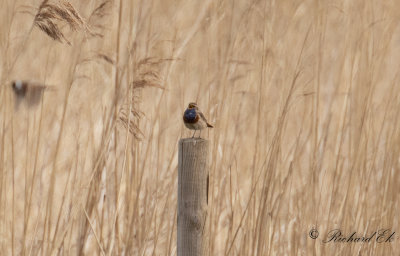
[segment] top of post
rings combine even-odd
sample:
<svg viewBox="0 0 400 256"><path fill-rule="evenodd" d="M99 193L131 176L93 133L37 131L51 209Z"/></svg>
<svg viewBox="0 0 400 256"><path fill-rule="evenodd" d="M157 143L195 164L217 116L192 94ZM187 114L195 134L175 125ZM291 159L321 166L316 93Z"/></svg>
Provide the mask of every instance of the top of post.
<svg viewBox="0 0 400 256"><path fill-rule="evenodd" d="M199 144L197 145L205 144L203 143L208 144L208 140L201 138L196 137L194 138L183 138L179 140L179 144L194 145Z"/></svg>
<svg viewBox="0 0 400 256"><path fill-rule="evenodd" d="M208 140L202 138L196 137L192 138L184 138L180 139L180 142L183 143L191 143L198 142L196 143L203 142L208 142Z"/></svg>

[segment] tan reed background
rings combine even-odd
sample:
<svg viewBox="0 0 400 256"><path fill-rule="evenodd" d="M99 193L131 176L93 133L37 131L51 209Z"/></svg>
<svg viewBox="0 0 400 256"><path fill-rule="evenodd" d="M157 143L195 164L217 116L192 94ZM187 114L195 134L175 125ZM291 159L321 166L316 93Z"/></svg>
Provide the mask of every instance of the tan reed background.
<svg viewBox="0 0 400 256"><path fill-rule="evenodd" d="M190 1L179 0L85 1L25 1L1 0L0 8L0 255L176 255L177 150L179 138L191 136L182 123L182 114L188 102L196 101L215 128L201 134L210 140L210 198L209 219L210 255L399 255L400 239L388 243L321 243L328 231L339 227L344 233L370 234L375 230L388 228L400 234L399 212L399 114L400 4L395 1L362 0L350 1L275 1L220 0ZM10 84L15 79L34 81L56 88L43 94L41 103L35 106L23 104L16 108ZM319 229L320 237L314 241L308 234L312 227Z"/></svg>

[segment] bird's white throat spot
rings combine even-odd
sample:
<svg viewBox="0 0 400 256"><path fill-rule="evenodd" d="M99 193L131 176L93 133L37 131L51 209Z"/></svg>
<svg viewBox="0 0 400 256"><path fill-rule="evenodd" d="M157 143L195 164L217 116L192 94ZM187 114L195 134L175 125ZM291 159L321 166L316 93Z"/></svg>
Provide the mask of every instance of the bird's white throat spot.
<svg viewBox="0 0 400 256"><path fill-rule="evenodd" d="M16 82L15 80L15 85L16 89L22 89L22 81L21 80L17 80Z"/></svg>

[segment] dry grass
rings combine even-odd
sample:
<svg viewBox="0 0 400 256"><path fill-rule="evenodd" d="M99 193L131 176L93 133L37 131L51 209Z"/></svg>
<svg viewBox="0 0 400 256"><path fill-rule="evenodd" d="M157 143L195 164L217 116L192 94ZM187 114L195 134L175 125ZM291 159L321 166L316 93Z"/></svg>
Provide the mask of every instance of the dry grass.
<svg viewBox="0 0 400 256"><path fill-rule="evenodd" d="M21 1L3 0L0 4L0 155L0 255L176 255L177 141L191 133L182 126L181 115L188 102L196 101L215 128L201 134L211 140L209 221L210 255L400 255L400 225L398 220L400 183L399 67L400 51L399 4L394 1L247 1L243 0L229 1L141 1ZM39 106L15 110L10 80L32 80L55 86L57 90L45 92ZM346 233L370 234L376 230L386 228L396 231L396 240L390 243L321 243L328 231L337 228ZM318 228L321 237L314 241L307 235L312 227Z"/></svg>

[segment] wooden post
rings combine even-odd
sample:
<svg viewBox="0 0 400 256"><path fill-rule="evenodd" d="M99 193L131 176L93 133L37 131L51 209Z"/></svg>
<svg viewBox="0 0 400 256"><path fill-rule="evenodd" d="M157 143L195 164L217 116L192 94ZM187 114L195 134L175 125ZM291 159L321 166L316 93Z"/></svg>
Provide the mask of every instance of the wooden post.
<svg viewBox="0 0 400 256"><path fill-rule="evenodd" d="M207 208L208 194L208 140L200 138L187 138L179 140L178 185L178 201L177 224L177 256L204 256L208 254L206 231Z"/></svg>

